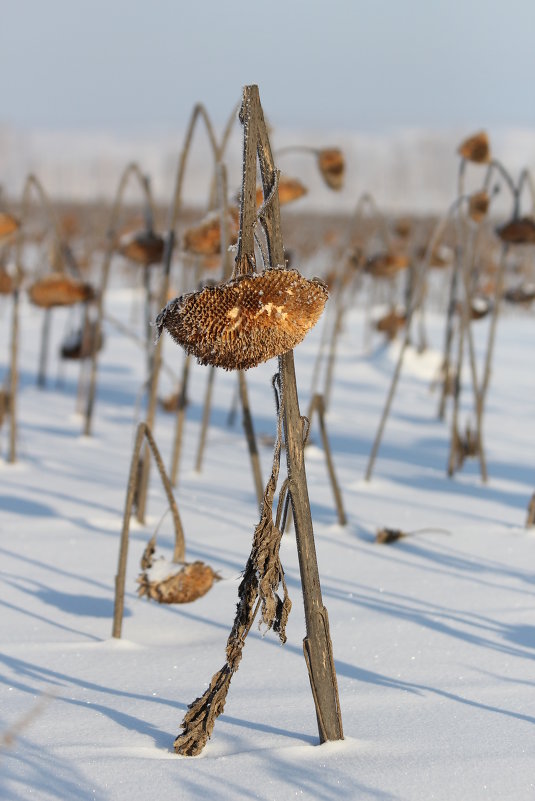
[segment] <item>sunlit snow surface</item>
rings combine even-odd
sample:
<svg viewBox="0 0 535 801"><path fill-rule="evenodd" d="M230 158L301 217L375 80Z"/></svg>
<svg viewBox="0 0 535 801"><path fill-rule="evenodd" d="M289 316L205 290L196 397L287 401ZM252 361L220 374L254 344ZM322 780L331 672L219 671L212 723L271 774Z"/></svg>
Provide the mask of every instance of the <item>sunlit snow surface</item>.
<svg viewBox="0 0 535 801"><path fill-rule="evenodd" d="M194 366L177 499L186 534L187 559L208 562L223 578L200 600L184 607L161 607L135 595L140 556L166 507L165 495L153 470L146 527L132 522L123 640L111 640L114 584L127 477L135 428L135 403L144 378L144 359L136 344L109 329L101 361L93 437L83 438L81 418L76 414L77 366L66 364L61 386L57 386L57 346L67 327L68 312L54 312L48 387L42 392L35 385L41 315L24 304L22 317L19 462L14 467L0 461L1 651L0 727L4 732L30 711L43 692L51 697L0 760L0 799L135 801L139 799L319 799L431 801L528 801L535 798L534 677L535 635L535 532L523 529L529 499L535 488L533 313L511 313L500 320L485 430L490 483L482 485L477 462L469 462L453 480L446 478L449 425L436 420L438 397L429 391L443 337L442 317L427 315L431 350L421 357L410 351L370 484L362 479L399 348L374 339L365 351L361 312L350 313L342 336L327 425L348 518L347 527L338 526L316 422L307 472L324 600L329 612L346 741L318 747L317 725L302 649L304 626L294 534L286 534L280 550L293 605L286 646L253 628L213 737L200 758L177 758L172 747L187 705L203 692L213 673L223 665L226 639L234 616L238 585L258 516L246 445L239 421L230 429L226 421L237 383L235 374L216 373L212 419L202 473L193 472L208 369ZM270 379L277 365L273 361L247 373L256 432L273 437L276 425ZM322 322L295 352L302 410L308 406L313 365L321 335ZM116 287L107 298L111 313L142 331L141 297ZM376 528L385 526L405 529L442 528L450 534L427 532L384 547L373 542ZM154 433L168 465L171 457L174 417L160 411ZM172 518L168 514L158 532L158 555L172 558ZM182 364L182 352L167 338L163 356L178 375ZM3 299L0 310L5 375L10 307ZM480 361L489 321L479 322L475 333ZM467 374L461 423L466 423L471 406ZM261 445L262 475L267 478L272 453ZM175 389L165 373L162 394ZM7 426L3 426L2 455L7 453Z"/></svg>

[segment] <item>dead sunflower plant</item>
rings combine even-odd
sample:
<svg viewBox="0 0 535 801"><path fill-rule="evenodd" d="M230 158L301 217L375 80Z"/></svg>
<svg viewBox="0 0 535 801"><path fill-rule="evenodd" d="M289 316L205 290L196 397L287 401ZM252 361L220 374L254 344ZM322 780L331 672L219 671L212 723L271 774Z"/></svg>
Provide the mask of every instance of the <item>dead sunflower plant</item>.
<svg viewBox="0 0 535 801"><path fill-rule="evenodd" d="M183 296L167 305L156 320L159 330L167 329L178 343L204 363L235 370L248 368L275 356L279 356L279 370L274 383L278 393L277 435L271 474L264 492L259 523L255 529L251 551L240 586L236 616L227 644L225 665L214 675L206 692L191 704L182 724L182 732L175 741L175 751L186 756L199 754L212 733L216 718L223 711L231 679L240 664L245 639L258 610L267 629L274 628L283 643L290 605L279 555L280 540L285 525L281 522L287 494L292 504L301 573L307 630L304 648L316 710L321 741L341 739L343 735L327 613L322 601L314 544L303 453L304 423L299 411L292 348L300 342L319 317L327 298L327 292L322 282L306 279L296 271L284 269L284 255L280 225L277 179L257 87L249 86L244 89L240 118L244 128L243 171L238 246L233 278L218 287ZM268 265L260 274L256 272L255 242L257 153L262 177L264 202L257 213L266 236ZM280 493L276 518L273 520L273 502L278 480L283 431L289 476Z"/></svg>

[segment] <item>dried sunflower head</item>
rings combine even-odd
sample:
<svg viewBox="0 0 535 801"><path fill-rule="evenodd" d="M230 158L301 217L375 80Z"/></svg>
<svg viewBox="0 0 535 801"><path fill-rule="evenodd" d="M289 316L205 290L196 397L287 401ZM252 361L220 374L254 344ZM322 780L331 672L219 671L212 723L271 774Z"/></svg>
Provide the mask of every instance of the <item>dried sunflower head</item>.
<svg viewBox="0 0 535 801"><path fill-rule="evenodd" d="M183 241L183 246L185 251L198 255L207 256L212 256L220 253L221 249L221 221L219 212L212 212L198 225L190 228L185 231ZM237 240L239 228L239 209L232 206L229 210L229 244L235 244Z"/></svg>
<svg viewBox="0 0 535 801"><path fill-rule="evenodd" d="M469 202L468 215L474 222L479 223L484 219L488 211L490 200L489 194L484 190L472 194L469 198Z"/></svg>
<svg viewBox="0 0 535 801"><path fill-rule="evenodd" d="M156 323L159 333L165 328L176 342L196 357L200 363L222 367L228 370L248 369L294 348L318 320L324 308L328 295L327 286L319 279L307 280L296 271L278 268L241 276L222 285L206 287L200 291L184 295L170 302L159 314Z"/></svg>
<svg viewBox="0 0 535 801"><path fill-rule="evenodd" d="M307 194L307 188L297 179L281 176L278 183L278 188L279 204L282 206L294 201L306 194ZM256 189L256 202L257 208L261 206L264 200L263 188L261 186Z"/></svg>
<svg viewBox="0 0 535 801"><path fill-rule="evenodd" d="M143 229L125 235L119 240L118 247L119 252L126 258L140 265L147 267L153 264L158 264L162 262L164 251L164 240L162 236L155 233L151 230Z"/></svg>
<svg viewBox="0 0 535 801"><path fill-rule="evenodd" d="M394 308L377 320L375 324L376 330L383 333L391 340L395 339L397 333L406 325L406 315L405 310Z"/></svg>
<svg viewBox="0 0 535 801"><path fill-rule="evenodd" d="M202 562L198 561L180 566L161 558L154 561L137 579L139 585L138 596L145 596L164 604L179 604L193 602L207 593L216 581L221 578L211 567Z"/></svg>
<svg viewBox="0 0 535 801"><path fill-rule="evenodd" d="M0 212L0 240L9 236L17 230L20 226L20 222L12 215L5 212Z"/></svg>
<svg viewBox="0 0 535 801"><path fill-rule="evenodd" d="M530 304L535 298L535 284L527 283L516 287L506 290L503 296L506 301L513 304Z"/></svg>
<svg viewBox="0 0 535 801"><path fill-rule="evenodd" d="M504 225L497 229L496 233L503 242L510 244L535 244L535 221L530 217L514 218Z"/></svg>
<svg viewBox="0 0 535 801"><path fill-rule="evenodd" d="M318 151L318 167L323 178L328 187L334 190L338 190L342 189L345 170L345 162L343 154L341 150L337 148L326 148Z"/></svg>
<svg viewBox="0 0 535 801"><path fill-rule="evenodd" d="M399 272L407 268L409 264L408 257L404 254L392 252L384 252L368 258L365 265L364 270L374 277L381 278L390 278L394 276Z"/></svg>
<svg viewBox="0 0 535 801"><path fill-rule="evenodd" d="M90 322L84 330L80 328L71 333L63 342L60 349L60 355L62 359L69 360L76 360L88 358L92 355L96 344L96 350L99 351L103 348L104 340L102 332L99 333L97 345L97 327L96 322Z"/></svg>
<svg viewBox="0 0 535 801"><path fill-rule="evenodd" d="M377 531L375 541L379 544L390 544L408 535L405 532L399 529L389 528L385 527Z"/></svg>
<svg viewBox="0 0 535 801"><path fill-rule="evenodd" d="M67 306L94 299L94 291L91 285L72 278L62 273L51 273L33 284L28 290L29 299L35 305L45 308L50 308L56 306Z"/></svg>
<svg viewBox="0 0 535 801"><path fill-rule="evenodd" d="M482 131L466 139L459 145L458 150L459 155L466 160L474 163L481 164L490 162L491 158L490 144L486 132Z"/></svg>

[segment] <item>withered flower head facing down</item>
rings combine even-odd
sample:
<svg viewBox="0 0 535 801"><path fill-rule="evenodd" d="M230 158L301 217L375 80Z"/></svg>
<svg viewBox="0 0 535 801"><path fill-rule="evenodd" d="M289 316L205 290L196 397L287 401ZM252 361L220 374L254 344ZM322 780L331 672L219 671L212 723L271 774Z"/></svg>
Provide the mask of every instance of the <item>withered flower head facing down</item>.
<svg viewBox="0 0 535 801"><path fill-rule="evenodd" d="M79 329L71 333L63 342L60 349L60 355L62 359L69 360L77 360L89 358L95 349L99 352L102 348L104 343L103 335L100 331L97 342L97 327L95 322L90 322L85 329Z"/></svg>
<svg viewBox="0 0 535 801"><path fill-rule="evenodd" d="M182 565L179 569L177 564L168 563L163 559L154 560L153 565L138 577L138 595L147 597L163 604L177 604L190 603L205 595L220 577L210 566L200 561ZM153 568L157 568L158 573L167 575L150 575Z"/></svg>
<svg viewBox="0 0 535 801"><path fill-rule="evenodd" d="M55 306L67 306L94 299L94 291L91 285L72 278L62 273L52 273L33 283L28 290L29 299L35 305L44 308L51 308Z"/></svg>
<svg viewBox="0 0 535 801"><path fill-rule="evenodd" d="M478 164L482 164L490 162L491 158L490 144L486 132L481 131L463 141L458 148L459 155L466 160Z"/></svg>
<svg viewBox="0 0 535 801"><path fill-rule="evenodd" d="M482 190L473 194L469 198L469 202L468 215L474 222L479 223L484 219L487 214L490 202L490 196L486 191Z"/></svg>
<svg viewBox="0 0 535 801"><path fill-rule="evenodd" d="M535 220L529 217L523 217L514 219L497 229L496 233L503 242L510 244L535 244Z"/></svg>
<svg viewBox="0 0 535 801"><path fill-rule="evenodd" d="M119 252L126 258L140 265L147 267L153 264L158 264L162 262L164 251L164 240L162 236L155 233L151 230L144 229L124 235L119 241L118 246Z"/></svg>
<svg viewBox="0 0 535 801"><path fill-rule="evenodd" d="M0 212L0 240L9 236L17 230L20 226L19 221L13 216L5 212Z"/></svg>
<svg viewBox="0 0 535 801"><path fill-rule="evenodd" d="M390 252L384 252L368 258L364 267L364 271L376 278L390 278L394 276L399 272L407 268L409 264L408 258L405 254Z"/></svg>
<svg viewBox="0 0 535 801"><path fill-rule="evenodd" d="M406 314L404 310L394 308L377 320L375 324L376 330L383 333L391 340L395 339L397 333L406 325Z"/></svg>
<svg viewBox="0 0 535 801"><path fill-rule="evenodd" d="M220 214L216 212L212 212L198 225L190 228L185 231L183 241L183 246L185 251L198 255L207 256L211 256L219 254L221 250L221 225ZM229 244L235 244L237 240L239 228L239 209L232 207L229 210Z"/></svg>
<svg viewBox="0 0 535 801"><path fill-rule="evenodd" d="M308 191L306 187L297 179L280 176L278 184L278 193L280 207L294 201L305 195ZM264 200L263 189L261 186L256 189L256 205L260 208Z"/></svg>
<svg viewBox="0 0 535 801"><path fill-rule="evenodd" d="M202 364L218 366L228 370L241 370L248 369L290 350L302 341L309 329L315 325L322 313L328 296L327 286L320 279L307 280L295 270L275 268L238 277L220 286L206 287L200 291L184 295L171 301L159 314L156 321L159 333L165 328L175 341Z"/></svg>
<svg viewBox="0 0 535 801"><path fill-rule="evenodd" d="M522 285L506 290L503 296L506 301L513 304L531 304L535 298L535 284L531 283L527 283Z"/></svg>
<svg viewBox="0 0 535 801"><path fill-rule="evenodd" d="M318 151L318 167L323 178L328 187L336 191L342 189L345 170L345 162L343 154L341 150L337 148L326 148Z"/></svg>

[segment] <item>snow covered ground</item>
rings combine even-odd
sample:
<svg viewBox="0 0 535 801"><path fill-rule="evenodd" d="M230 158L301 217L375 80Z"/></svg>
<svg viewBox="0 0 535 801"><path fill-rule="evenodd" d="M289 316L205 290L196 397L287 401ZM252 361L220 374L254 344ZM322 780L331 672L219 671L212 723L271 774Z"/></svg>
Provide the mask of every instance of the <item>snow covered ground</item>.
<svg viewBox="0 0 535 801"><path fill-rule="evenodd" d="M140 555L166 507L165 495L153 470L146 527L132 523L123 640L111 639L114 586L122 513L144 363L137 345L109 328L102 358L93 438L84 438L76 406L77 368L66 364L62 386L56 386L57 357L52 358L46 390L35 387L41 314L24 305L22 323L19 461L14 467L0 461L1 595L0 732L16 724L45 692L49 698L11 747L0 752L0 799L121 801L143 799L354 799L358 801L528 801L535 799L534 676L535 638L535 533L524 529L528 500L535 489L534 430L533 313L510 313L500 320L485 431L490 482L482 485L476 462L469 462L453 480L446 478L449 426L436 420L437 396L429 388L436 361L432 353L408 358L371 483L362 479L395 362L396 346L384 347L377 338L365 353L361 310L351 312L344 329L327 423L348 519L346 527L338 526L316 426L307 466L323 595L329 613L346 740L319 746L315 715L302 649L304 626L294 534L284 535L281 554L293 603L286 646L252 628L223 713L205 750L199 758L177 758L172 747L187 705L203 692L213 673L223 665L226 639L233 620L239 580L247 558L258 515L245 441L238 418L233 429L226 424L237 377L217 372L212 420L202 474L193 471L207 370L195 365L177 499L186 534L188 559L204 559L224 577L207 595L189 606L162 607L135 595ZM269 381L277 366L274 361L247 373L257 434L274 435L275 411ZM295 352L302 411L307 409L313 365L321 333L321 323ZM114 315L142 329L141 301L135 291L114 288L107 303ZM442 528L386 545L374 543L375 529L385 526L405 529ZM174 416L159 412L155 436L169 464ZM6 370L9 306L0 306L1 370ZM159 553L171 556L173 535L169 514L158 533ZM442 342L442 316L429 316L431 348L438 351ZM168 339L164 347L166 361L179 373L183 353ZM53 322L54 355L69 313L56 311ZM272 448L262 445L262 475L267 479ZM483 346L487 322L477 323L478 348ZM4 425L0 447L7 454L7 432ZM466 391L463 423L471 401Z"/></svg>

